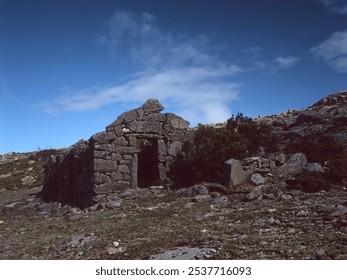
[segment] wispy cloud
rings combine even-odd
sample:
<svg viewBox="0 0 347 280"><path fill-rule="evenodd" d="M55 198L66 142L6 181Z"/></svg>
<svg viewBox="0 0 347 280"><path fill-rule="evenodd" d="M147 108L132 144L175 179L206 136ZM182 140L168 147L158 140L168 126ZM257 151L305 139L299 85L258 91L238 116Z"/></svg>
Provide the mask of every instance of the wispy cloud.
<svg viewBox="0 0 347 280"><path fill-rule="evenodd" d="M91 89L60 96L53 100L43 102L40 106L44 111L53 114L69 111L79 111L97 109L103 106L116 103L142 103L149 98L156 98L174 108L175 112L189 120L193 125L197 123L208 123L224 121L231 115L230 102L238 98L240 87L239 83L232 81L232 76L243 71L241 68L231 63L223 62L213 52L214 47L205 34L195 38L190 38L181 34L164 33L159 29L158 20L154 15L146 13L138 14L122 11L116 11L107 23L108 33L100 38L100 43L109 48L113 53L124 56L138 65L138 71L126 82L121 85L100 89Z"/></svg>
<svg viewBox="0 0 347 280"><path fill-rule="evenodd" d="M290 68L294 66L298 63L299 59L299 58L291 56L287 57L280 56L276 57L274 61L275 65L273 67L276 69L286 69Z"/></svg>
<svg viewBox="0 0 347 280"><path fill-rule="evenodd" d="M243 50L244 53L249 54L255 57L261 56L260 55L263 50L264 49L258 46L251 46L253 47L249 47Z"/></svg>
<svg viewBox="0 0 347 280"><path fill-rule="evenodd" d="M322 59L333 69L338 72L347 72L347 30L344 31L336 32L331 35L324 41L315 47L312 48L311 51L315 56Z"/></svg>
<svg viewBox="0 0 347 280"><path fill-rule="evenodd" d="M317 0L315 1L324 5L332 12L340 14L347 14L347 0Z"/></svg>
<svg viewBox="0 0 347 280"><path fill-rule="evenodd" d="M132 60L146 68L151 68L158 69L196 65L203 65L210 64L217 59L210 51L215 46L212 46L207 36L203 34L195 38L191 38L180 34L175 34L163 32L159 29L157 17L148 13L136 14L129 12L116 10L113 15L107 22L108 30L108 34L103 35L100 39L100 43L109 47L114 52L124 56L124 50Z"/></svg>
<svg viewBox="0 0 347 280"><path fill-rule="evenodd" d="M2 83L1 86L1 95L5 97L7 99L13 101L18 101L18 97L15 95L10 91L8 89L5 83Z"/></svg>
<svg viewBox="0 0 347 280"><path fill-rule="evenodd" d="M61 96L53 101L42 104L42 108L49 113L54 114L66 111L79 111L97 109L103 106L117 102L128 103L140 103L151 97L156 98L178 108L178 113L187 118L194 124L202 121L207 123L223 121L231 114L228 103L237 98L240 85L235 83L223 82L220 81L222 77L231 75L236 73L240 70L234 66L228 67L221 65L219 68L203 67L197 67L169 70L153 73L141 73L138 78L134 79L123 85L104 89L97 89L90 91L81 92L73 95ZM219 82L214 82L217 78Z"/></svg>

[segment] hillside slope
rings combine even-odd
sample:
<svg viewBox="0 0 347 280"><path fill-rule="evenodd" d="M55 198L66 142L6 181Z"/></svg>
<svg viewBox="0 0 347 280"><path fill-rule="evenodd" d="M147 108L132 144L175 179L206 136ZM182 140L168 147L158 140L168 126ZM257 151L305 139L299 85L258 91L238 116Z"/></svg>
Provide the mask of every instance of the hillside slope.
<svg viewBox="0 0 347 280"><path fill-rule="evenodd" d="M324 190L308 193L291 187L289 183L275 174L266 174L268 179L265 184L255 185L250 181L232 189L213 183L203 183L180 190L169 189L161 186L153 186L141 189L129 189L117 192L107 196L99 196L97 204L83 210L56 202L44 202L39 196L43 183L43 165L51 155L57 154L61 151L50 150L23 154L11 153L0 156L0 259L178 259L182 258L217 259L347 259L347 187L346 182L335 187L329 187ZM339 92L322 99L306 109L261 118L257 120L273 125L283 138L283 143L289 143L307 135L332 137L344 145L347 141L347 92ZM259 162L260 158L251 158Z"/></svg>

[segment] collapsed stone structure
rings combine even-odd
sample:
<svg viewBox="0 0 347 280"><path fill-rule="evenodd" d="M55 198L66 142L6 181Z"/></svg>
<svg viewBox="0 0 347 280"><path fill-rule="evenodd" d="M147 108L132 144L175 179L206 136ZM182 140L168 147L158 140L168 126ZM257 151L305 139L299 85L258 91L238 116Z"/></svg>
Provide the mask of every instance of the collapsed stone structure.
<svg viewBox="0 0 347 280"><path fill-rule="evenodd" d="M192 137L192 132L188 129L189 122L174 114L170 113L161 114L163 107L158 100L150 99L140 107L121 114L114 122L106 127L106 131L95 134L87 141L82 140L64 151L59 155L50 159L45 167L45 179L42 194L43 198L66 203L73 203L80 207L85 207L93 203L93 197L98 194L107 194L129 188L144 187L157 184L170 184L171 180L169 174L176 157L185 141L189 141Z"/></svg>
<svg viewBox="0 0 347 280"><path fill-rule="evenodd" d="M320 163L308 163L306 157L303 153L285 154L280 152L276 154L270 154L265 157L256 156L245 158L241 160L231 159L225 162L225 185L229 187L235 187L244 184L249 180L252 185L260 185L272 181L275 176L280 180L291 178L296 175L303 172L319 172L323 173L326 171Z"/></svg>

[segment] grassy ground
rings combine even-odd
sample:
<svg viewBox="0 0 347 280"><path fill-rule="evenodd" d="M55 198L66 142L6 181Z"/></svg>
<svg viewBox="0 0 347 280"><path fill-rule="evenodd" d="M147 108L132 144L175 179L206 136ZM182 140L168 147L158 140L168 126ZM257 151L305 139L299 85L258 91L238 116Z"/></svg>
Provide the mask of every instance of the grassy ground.
<svg viewBox="0 0 347 280"><path fill-rule="evenodd" d="M68 214L61 216L56 208L49 212L40 212L37 207L43 203L34 195L42 189L42 166L46 157L34 157L29 155L13 161L0 164L0 175L16 174L0 179L0 259L148 259L151 255L182 246L215 248L215 253L207 258L221 259L347 259L347 218L345 214L334 217L330 215L336 210L338 205L347 207L347 193L344 189L310 194L301 193L289 200L282 199L275 194L274 199L265 199L243 202L244 194L229 194L230 205L225 208L217 208L209 201L192 203L190 198L181 197L178 191L165 189L159 190L141 190L133 199L123 200L121 206L94 211L71 209ZM33 176L36 181L31 184L23 185L22 179L26 176Z"/></svg>

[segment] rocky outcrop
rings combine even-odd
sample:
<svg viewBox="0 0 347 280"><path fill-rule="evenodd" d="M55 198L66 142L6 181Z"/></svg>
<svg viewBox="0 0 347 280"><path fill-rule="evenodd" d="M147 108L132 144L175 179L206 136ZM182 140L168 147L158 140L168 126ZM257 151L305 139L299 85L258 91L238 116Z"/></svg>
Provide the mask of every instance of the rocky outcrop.
<svg viewBox="0 0 347 280"><path fill-rule="evenodd" d="M305 109L299 110L288 110L287 112L275 115L257 118L257 120L271 125L275 127L278 134L281 135L285 143L286 143L292 140L307 136L328 136L333 138L337 141L344 145L347 145L347 91L341 91L323 98L314 104Z"/></svg>
<svg viewBox="0 0 347 280"><path fill-rule="evenodd" d="M106 127L106 131L95 134L87 141L80 141L59 155L50 159L45 168L45 181L42 194L45 199L68 203L75 203L82 208L93 203L93 195L106 194L129 188L144 187L159 184L170 184L171 181L168 174L177 155L182 147L182 143L191 139L192 133L188 128L190 123L172 113L161 114L163 107L158 100L150 99L140 107L121 114L115 121Z"/></svg>

